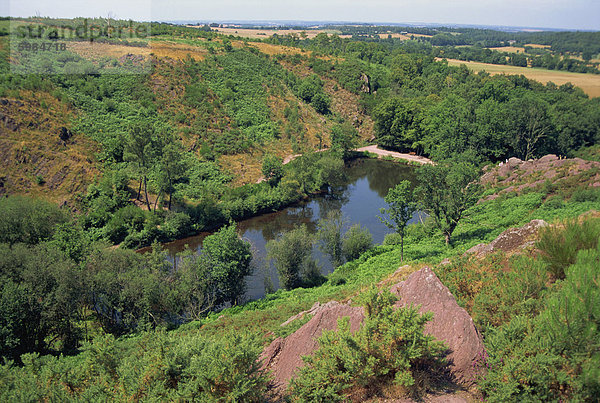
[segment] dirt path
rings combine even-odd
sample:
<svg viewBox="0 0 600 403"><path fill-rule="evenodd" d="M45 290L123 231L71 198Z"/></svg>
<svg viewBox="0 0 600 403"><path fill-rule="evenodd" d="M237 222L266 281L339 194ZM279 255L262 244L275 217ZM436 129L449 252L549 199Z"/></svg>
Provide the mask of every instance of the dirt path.
<svg viewBox="0 0 600 403"><path fill-rule="evenodd" d="M433 162L429 159L425 157L410 154L391 151L380 149L377 145L365 146L367 147L358 148L356 151L373 153L379 156L379 157L390 156L397 159L400 159L412 162L416 162L422 164L432 164Z"/></svg>
<svg viewBox="0 0 600 403"><path fill-rule="evenodd" d="M402 153L381 149L376 145L371 145L356 149L355 151L372 153L377 155L380 157L390 156L396 159L400 159L408 161L415 162L422 164L432 164L433 162L429 159L425 157L404 153ZM285 157L283 161L284 165L289 163L302 155L303 154L297 154L291 155ZM320 152L325 151L328 149L322 149L314 152Z"/></svg>
<svg viewBox="0 0 600 403"><path fill-rule="evenodd" d="M363 152L367 152L378 155L379 159L380 158L388 156L397 159L424 164L432 164L433 162L429 159L425 157L410 154L391 151L381 149L376 145L370 145L372 146L367 146L356 149L355 151ZM283 165L287 164L291 162L302 155L302 154L287 155L283 160ZM257 180L256 183L260 183L266 180L262 177ZM329 149L321 149L314 152L321 152Z"/></svg>

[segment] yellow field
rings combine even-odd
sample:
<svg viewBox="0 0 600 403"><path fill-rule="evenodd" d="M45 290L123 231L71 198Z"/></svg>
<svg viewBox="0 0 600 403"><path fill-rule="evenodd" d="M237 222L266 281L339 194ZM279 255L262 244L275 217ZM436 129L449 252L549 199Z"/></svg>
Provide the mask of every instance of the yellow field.
<svg viewBox="0 0 600 403"><path fill-rule="evenodd" d="M151 48L138 47L94 42L83 41L79 42L68 42L67 45L68 50L79 55L84 58L89 59L95 59L99 57L105 56L113 58L119 58L128 54L132 54L144 56L149 56L151 52Z"/></svg>
<svg viewBox="0 0 600 403"><path fill-rule="evenodd" d="M198 61L204 60L204 59L208 53L207 49L202 47L169 41L159 41L153 40L151 44L152 53L158 58L168 57L179 60L184 60L189 54L192 59Z"/></svg>
<svg viewBox="0 0 600 403"><path fill-rule="evenodd" d="M231 35L255 39L271 37L275 34L282 36L293 34L300 36L305 33L307 38L311 39L315 37L320 33L324 33L331 34L340 33L339 31L329 30L293 30L257 29L248 29L231 27L233 28L212 28L213 30L225 35Z"/></svg>
<svg viewBox="0 0 600 403"><path fill-rule="evenodd" d="M524 46L526 46L534 48L549 48L552 46L548 45L532 44L527 44Z"/></svg>
<svg viewBox="0 0 600 403"><path fill-rule="evenodd" d="M259 42L254 43L249 43L249 45L257 48L263 53L270 55L270 56L278 54L292 55L295 54L304 54L309 56L313 53L310 51L305 51L298 48L290 47Z"/></svg>
<svg viewBox="0 0 600 403"><path fill-rule="evenodd" d="M557 71L534 68L530 68L501 65L497 65L475 62L467 62L459 60L447 59L449 64L453 66L458 66L464 64L473 71L485 71L493 75L498 74L521 74L529 78L545 83L552 82L558 85L561 85L569 82L576 86L580 87L583 91L591 97L600 97L600 75L592 74L575 73L563 71Z"/></svg>
<svg viewBox="0 0 600 403"><path fill-rule="evenodd" d="M488 48L488 49L501 52L514 53L524 53L525 49L521 47L507 46L503 46L505 47L500 47Z"/></svg>

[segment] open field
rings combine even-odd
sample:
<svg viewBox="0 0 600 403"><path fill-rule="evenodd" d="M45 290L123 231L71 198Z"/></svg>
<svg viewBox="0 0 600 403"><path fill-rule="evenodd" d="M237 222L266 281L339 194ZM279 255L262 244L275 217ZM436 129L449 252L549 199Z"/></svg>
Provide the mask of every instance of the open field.
<svg viewBox="0 0 600 403"><path fill-rule="evenodd" d="M514 53L525 53L525 49L522 47L509 46L506 46L502 47L498 47L488 48L488 49L501 52Z"/></svg>
<svg viewBox="0 0 600 403"><path fill-rule="evenodd" d="M184 60L188 55L197 61L204 60L209 51L204 47L196 46L192 44L178 43L173 41L153 40L151 44L152 53L158 58L168 57L179 60Z"/></svg>
<svg viewBox="0 0 600 403"><path fill-rule="evenodd" d="M130 54L145 56L149 56L152 51L149 47L141 47L129 46L114 44L85 41L81 41L79 42L68 42L67 45L68 50L79 55L84 58L89 59L96 59L102 57L118 58Z"/></svg>
<svg viewBox="0 0 600 403"><path fill-rule="evenodd" d="M238 36L248 38L257 39L269 37L273 36L275 34L282 36L290 34L295 34L299 36L303 33L305 33L307 38L311 39L322 33L333 34L340 33L339 31L331 30L289 30L261 29L254 29L229 27L227 28L211 28L215 31L221 34Z"/></svg>
<svg viewBox="0 0 600 403"><path fill-rule="evenodd" d="M181 43L174 41L159 39L150 42L150 47L140 47L103 43L92 43L87 41L77 42L71 42L67 45L69 50L89 60L95 60L102 57L119 58L130 54L148 57L152 54L158 58L168 57L179 60L183 60L189 55L196 60L203 60L208 53L206 48L191 44Z"/></svg>
<svg viewBox="0 0 600 403"><path fill-rule="evenodd" d="M410 32L405 34L395 33L380 33L379 36L380 38L385 39L389 37L391 34L391 38L405 40L410 40L412 36L413 37L431 37L431 35L418 34L410 33Z"/></svg>
<svg viewBox="0 0 600 403"><path fill-rule="evenodd" d="M536 48L549 48L552 46L548 45L532 44L526 44L524 45L529 47Z"/></svg>
<svg viewBox="0 0 600 403"><path fill-rule="evenodd" d="M600 97L600 75L548 70L535 68L530 68L502 65L497 65L475 62L469 62L447 58L449 65L456 66L464 64L470 69L474 71L485 71L493 75L498 74L521 74L529 78L545 83L551 82L560 85L570 82L574 85L579 87L587 94L591 97Z"/></svg>

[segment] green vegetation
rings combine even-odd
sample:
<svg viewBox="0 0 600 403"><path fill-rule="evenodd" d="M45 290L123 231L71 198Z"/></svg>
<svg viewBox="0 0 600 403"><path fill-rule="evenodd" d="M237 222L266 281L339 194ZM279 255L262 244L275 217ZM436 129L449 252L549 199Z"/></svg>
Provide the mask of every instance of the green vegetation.
<svg viewBox="0 0 600 403"><path fill-rule="evenodd" d="M21 75L8 73L10 33L0 30L0 107L7 133L0 150L12 169L0 178L8 196L0 201L0 401L137 400L265 401L270 375L260 372L257 357L268 340L296 331L308 318L280 327L281 322L318 302L353 299L372 283L386 282L402 263L435 265L447 257L452 262L434 269L482 331L488 355L479 362L488 372L476 384L488 401L594 400L600 392L598 377L600 228L597 217L576 218L600 207L596 166L568 178L568 165L553 182L538 175L527 184L493 185L481 189L476 183L482 165L515 156L527 159L550 153L596 159L600 128L600 103L571 85L544 85L521 76L489 76L434 60L437 56L503 58L502 54L480 47L534 43L551 45L551 51L527 49L527 55L513 55L505 62L586 71L594 67L590 57L600 52L596 33L505 33L466 29L411 29L411 33L429 36L404 41L380 36L379 27L340 27L354 38L318 34L313 40L283 35L250 43L200 29L152 23L154 72L142 74L98 74L103 67L122 73L148 43L99 38L99 42L126 53L99 61L77 49L30 59L32 68L64 69L73 74ZM238 237L234 220L280 209L315 193L333 190L344 178L344 164L360 141L374 136L379 146L431 156L436 164L419 168L419 185L412 196L406 183L387 196L389 224L399 232L374 247L370 233L356 224L343 234L343 217L332 215L320 223L319 244L336 269L325 279L310 254L316 242L304 226L278 235L268 246L268 257L277 269L282 288L257 301L244 303L245 278L252 270L250 245ZM293 400L343 400L353 393L375 396L373 388L391 387L418 396L430 370L440 365L440 345L422 332L428 318L411 309L392 310L389 293L372 290L363 295L368 317L359 331L351 335L347 321L341 320L338 332L324 332L318 349L289 391ZM480 261L462 255L466 250L532 218L551 222L536 244L540 255L506 257L501 251ZM54 195L62 177L43 168L59 159L70 168L68 156L89 145L93 151L80 157L71 174L84 178L66 194ZM207 230L218 230L205 239L202 252L186 251L170 262L158 243ZM429 217L418 224L407 225L415 198ZM43 18L19 21L28 24L80 24ZM153 244L146 255L129 250ZM304 154L284 166L283 156ZM264 42L296 46L264 48ZM65 208L41 200L46 197L62 204ZM479 48L454 48L458 43ZM476 203L482 194L490 199Z"/></svg>
<svg viewBox="0 0 600 403"><path fill-rule="evenodd" d="M214 234L207 237L203 244L203 255L207 258L207 263L210 267L209 271L215 282L214 286L217 296L214 304L219 305L227 301L233 306L243 299L246 290L245 277L251 274L251 269L250 264L252 257L250 250L251 246L249 242L239 239L237 234L235 225L232 224L221 229Z"/></svg>
<svg viewBox="0 0 600 403"><path fill-rule="evenodd" d="M29 198L16 196L9 198L0 198L0 210L2 213L0 216L0 242L12 245L16 243L22 243L32 245L49 239L55 231L55 226L66 221L65 215L56 205L40 200L33 200Z"/></svg>
<svg viewBox="0 0 600 403"><path fill-rule="evenodd" d="M375 286L362 296L366 314L366 318L357 332L351 334L349 318L338 319L338 331L324 330L319 339L319 347L313 355L304 357L306 366L302 367L290 386L290 390L295 400L321 402L346 401L348 394L357 389L371 389L371 393L377 393L380 386L390 383L406 388L416 394L415 377L424 377L427 370L434 372L443 365L444 345L433 337L422 334L425 324L433 318L431 313L420 315L416 307L393 309L396 297L388 291L381 292ZM370 395L364 395L362 399L368 399Z"/></svg>
<svg viewBox="0 0 600 403"><path fill-rule="evenodd" d="M466 273L476 285L468 286L480 288L481 294L462 294L464 302L472 299L474 319L486 325L485 339L488 356L482 357L481 365L487 372L478 383L487 400L493 402L508 401L557 400L561 399L587 401L593 400L598 391L597 360L598 320L597 303L600 296L597 285L600 254L597 244L593 246L579 244L575 247L576 257L573 264L567 267L565 280L549 284L548 279L544 274L545 270L554 275L551 266L560 263L562 256L549 257L544 263L525 257L510 260L510 271L479 270L477 279L473 277L473 266L466 268L453 267L448 274L441 273L453 289L466 281ZM598 219L592 219L580 224L571 223L572 228L577 228L585 238L597 235ZM546 239L546 248L559 246L549 244L562 241ZM564 236L573 229L557 229Z"/></svg>
<svg viewBox="0 0 600 403"><path fill-rule="evenodd" d="M273 260L275 266L279 277L279 281L282 288L288 290L299 287L305 284L309 284L321 275L316 262L311 255L314 239L308 232L304 225L284 233L278 238L267 243L268 259Z"/></svg>
<svg viewBox="0 0 600 403"><path fill-rule="evenodd" d="M435 165L426 165L418 169L418 178L420 185L415 189L416 197L422 205L425 212L431 216L436 226L444 235L446 244L450 245L452 241L451 237L459 222L464 216L467 209L475 204L479 197L479 187L477 183L479 172L475 166L465 161L457 161L453 163L446 162Z"/></svg>
<svg viewBox="0 0 600 403"><path fill-rule="evenodd" d="M77 357L58 357L29 354L23 356L24 367L16 367L9 363L1 366L0 394L5 400L16 401L52 399L66 401L75 399L90 400L119 400L138 399L173 400L180 399L206 401L242 401L261 402L267 387L267 377L259 371L256 359L260 351L253 338L232 333L226 337L208 338L193 336L170 335L162 332L147 335L136 340L124 351L112 336L97 337L93 342L86 345Z"/></svg>
<svg viewBox="0 0 600 403"><path fill-rule="evenodd" d="M390 228L395 230L400 235L401 261L403 260L404 246L404 238L408 222L412 219L414 214L417 210L417 204L414 198L410 182L405 180L395 187L390 189L384 200L390 206L386 209L382 208L380 213L389 215L389 220L379 217L380 221Z"/></svg>
<svg viewBox="0 0 600 403"><path fill-rule="evenodd" d="M332 265L335 268L339 267L343 262L343 246L342 233L345 220L343 219L341 211L329 211L326 217L320 220L317 225L318 227L317 237L319 241L319 247L324 254L329 255Z"/></svg>
<svg viewBox="0 0 600 403"><path fill-rule="evenodd" d="M365 252L370 249L373 245L372 235L367 228L362 228L359 223L351 226L342 238L342 252L345 259L349 262L357 259Z"/></svg>

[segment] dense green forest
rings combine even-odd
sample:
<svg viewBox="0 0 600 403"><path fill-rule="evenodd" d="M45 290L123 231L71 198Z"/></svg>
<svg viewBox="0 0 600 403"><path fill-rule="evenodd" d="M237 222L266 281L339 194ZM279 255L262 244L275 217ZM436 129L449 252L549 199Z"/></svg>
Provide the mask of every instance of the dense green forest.
<svg viewBox="0 0 600 403"><path fill-rule="evenodd" d="M400 27L336 27L352 39L319 33L313 40L284 35L255 41L219 35L206 26L200 29L152 22L149 37L135 41L98 38L100 44L127 49L121 57L98 58L73 50L26 57L27 64L47 73L23 75L9 65L10 34L0 36L0 100L7 137L0 150L7 159L1 184L16 183L0 200L0 396L7 401L54 400L139 400L264 401L269 395L269 375L259 369L257 358L267 341L293 333L303 323L279 324L317 301L352 299L369 311L365 326L352 336L347 326L321 336L321 347L289 389L291 401L344 400L348 388L396 382L416 397L423 392L416 365L443 366L442 346L422 331L429 318L411 309L392 311L393 297L368 287L385 279L402 264L431 265L481 329L488 353L483 363L489 374L476 383L482 397L490 401L564 400L593 401L600 392L598 341L598 281L600 225L594 215L576 221L581 214L600 209L596 164L582 171L563 169L554 180L540 178L511 193L502 183L476 184L483 170L515 156L528 161L549 154L595 160L600 133L600 98L591 98L574 85L545 85L522 76L491 75L449 65L436 57L493 58L497 54L483 47L504 45L508 41L549 45L552 53L531 56L532 60L553 58L556 69L590 72L588 63L568 63L558 54L599 54L597 33L511 33L472 29L410 29L411 33L429 36L403 41L380 37L380 32L404 32ZM416 169L419 184L413 193L405 182L387 194L387 223L393 231L382 245L373 245L370 234L358 225L344 232L341 215L322 218L313 237L302 227L281 234L266 246L283 288L257 301L247 302L245 278L253 271L251 245L236 234L236 220L280 209L318 193L326 193L343 181L344 163L364 155L353 150L371 140L383 148L427 156L436 163ZM36 169L22 178L20 172L37 163L68 157L48 157L31 144L49 142L53 148L75 149L88 141L96 145L84 164L94 176L80 178L86 186L55 204L53 178ZM509 257L497 254L477 262L462 255L470 246L490 241L507 228L536 218L553 222L536 243L539 254ZM159 244L203 231L214 231L204 241L202 253L185 250L172 262ZM309 254L316 244L336 270L324 278ZM79 20L23 19L47 27L80 24ZM412 346L390 347L381 341L396 337L413 339ZM417 224L406 225L415 210L425 211L429 218ZM246 169L255 171L251 179L240 180ZM64 109L70 117L50 122ZM151 251L141 255L134 250L151 245ZM453 32L453 43L443 42ZM450 265L437 265L448 257Z"/></svg>

